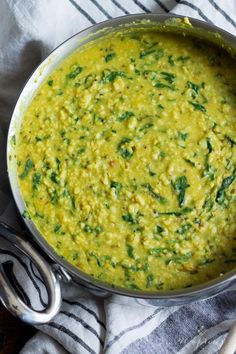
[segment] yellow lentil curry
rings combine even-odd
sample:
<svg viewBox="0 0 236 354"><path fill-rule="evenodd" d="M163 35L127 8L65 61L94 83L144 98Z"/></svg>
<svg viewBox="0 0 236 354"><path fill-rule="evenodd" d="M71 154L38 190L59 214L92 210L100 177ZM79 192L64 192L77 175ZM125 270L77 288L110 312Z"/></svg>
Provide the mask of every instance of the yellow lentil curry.
<svg viewBox="0 0 236 354"><path fill-rule="evenodd" d="M25 113L17 145L17 156L19 183L27 208L25 216L32 219L51 246L71 263L88 274L113 285L131 289L166 290L188 287L213 279L235 267L236 259L236 135L236 61L222 50L194 38L154 31L146 31L105 38L76 52L64 61L47 79L39 89Z"/></svg>

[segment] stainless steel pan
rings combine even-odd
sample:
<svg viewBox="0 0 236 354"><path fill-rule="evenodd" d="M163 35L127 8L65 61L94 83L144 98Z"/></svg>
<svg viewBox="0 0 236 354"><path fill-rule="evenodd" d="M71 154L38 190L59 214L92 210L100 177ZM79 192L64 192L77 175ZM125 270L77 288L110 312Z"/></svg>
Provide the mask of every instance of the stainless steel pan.
<svg viewBox="0 0 236 354"><path fill-rule="evenodd" d="M151 300L154 305L167 306L181 304L216 294L232 284L236 278L236 271L232 271L219 278L199 286L181 290L168 292L159 291L149 292L125 289L109 285L95 279L76 268L59 256L45 240L35 226L33 221L23 217L30 236L30 241L25 239L5 224L0 223L0 235L25 255L32 259L41 274L48 292L49 300L47 307L44 311L38 312L32 310L21 300L0 264L0 295L3 303L12 314L31 324L47 323L60 309L61 300L60 279L82 283L99 296L117 294ZM190 19L193 28L180 16L149 14L127 16L107 21L89 28L77 34L62 44L47 57L34 72L26 84L19 98L12 116L8 136L7 151L8 173L13 195L20 214L24 216L25 205L18 184L15 151L15 145L21 125L24 112L38 88L44 80L58 65L61 61L76 49L86 43L125 28L146 28L162 26L163 31L181 32L206 39L236 51L236 38L228 33L211 25L198 20ZM177 22L173 18L179 19L179 26Z"/></svg>

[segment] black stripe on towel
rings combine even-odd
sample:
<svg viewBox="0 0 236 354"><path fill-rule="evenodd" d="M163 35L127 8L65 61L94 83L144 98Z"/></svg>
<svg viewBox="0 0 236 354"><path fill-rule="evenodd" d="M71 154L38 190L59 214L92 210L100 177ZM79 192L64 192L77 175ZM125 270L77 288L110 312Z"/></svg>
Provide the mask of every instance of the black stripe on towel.
<svg viewBox="0 0 236 354"><path fill-rule="evenodd" d="M161 8L166 12L169 12L169 9L159 0L154 0L159 6Z"/></svg>
<svg viewBox="0 0 236 354"><path fill-rule="evenodd" d="M84 10L75 2L77 1L71 0L67 0L85 17L90 23L95 24L96 24L96 21Z"/></svg>
<svg viewBox="0 0 236 354"><path fill-rule="evenodd" d="M215 2L214 0L208 0L209 3L224 17L226 21L228 21L235 29L236 27L236 22L216 3Z"/></svg>
<svg viewBox="0 0 236 354"><path fill-rule="evenodd" d="M141 3L137 0L133 0L134 3L141 8L144 12L150 13L152 12Z"/></svg>
<svg viewBox="0 0 236 354"><path fill-rule="evenodd" d="M41 282L42 286L43 284L45 288L45 285L43 281L36 273L34 269L34 265L32 261L30 259L30 268L32 273L37 280Z"/></svg>
<svg viewBox="0 0 236 354"><path fill-rule="evenodd" d="M70 305L75 305L80 307L92 315L101 326L106 330L106 327L104 323L102 322L101 321L98 317L96 313L92 310L84 305L78 302L66 300L64 300L62 301Z"/></svg>
<svg viewBox="0 0 236 354"><path fill-rule="evenodd" d="M16 259L21 264L28 276L32 282L34 286L38 293L40 301L42 306L45 307L48 305L43 301L40 289L37 284L35 280L29 270L27 266L22 260L22 259L12 252L11 251L7 251L2 249L0 249L0 253L8 255Z"/></svg>
<svg viewBox="0 0 236 354"><path fill-rule="evenodd" d="M7 261L2 264L2 265L5 272L10 281L16 289L21 298L28 307L32 308L32 305L30 300L28 296L21 285L18 281L13 271L13 262L11 261Z"/></svg>
<svg viewBox="0 0 236 354"><path fill-rule="evenodd" d="M90 347L80 338L67 328L54 322L51 322L47 325L49 326L56 329L72 338L74 341L78 343L85 349L90 353L93 354L98 354Z"/></svg>
<svg viewBox="0 0 236 354"><path fill-rule="evenodd" d="M82 326L95 335L101 344L103 346L104 346L104 342L97 332L96 332L94 328L93 328L83 320L77 316L67 311L61 311L60 314L64 314L66 316L70 318L72 318L77 322L79 322Z"/></svg>
<svg viewBox="0 0 236 354"><path fill-rule="evenodd" d="M174 0L178 3L182 5L184 5L188 7L189 7L197 12L201 18L210 23L212 23L212 22L198 7L187 1L183 0Z"/></svg>
<svg viewBox="0 0 236 354"><path fill-rule="evenodd" d="M128 15L131 13L127 11L129 10L127 10L122 6L115 0L110 0L114 5L115 3L115 6L121 10L126 14Z"/></svg>
<svg viewBox="0 0 236 354"><path fill-rule="evenodd" d="M101 13L102 11L103 15L104 15L109 19L113 17L109 14L107 12L96 0L90 0L100 11Z"/></svg>
<svg viewBox="0 0 236 354"><path fill-rule="evenodd" d="M122 331L117 335L105 346L104 351L105 353L108 348L109 348L122 337L122 336L131 331L137 329L141 327L151 320L152 318L156 316L156 314L162 310L162 309L157 308L153 313L140 323L138 324L125 329L125 330Z"/></svg>

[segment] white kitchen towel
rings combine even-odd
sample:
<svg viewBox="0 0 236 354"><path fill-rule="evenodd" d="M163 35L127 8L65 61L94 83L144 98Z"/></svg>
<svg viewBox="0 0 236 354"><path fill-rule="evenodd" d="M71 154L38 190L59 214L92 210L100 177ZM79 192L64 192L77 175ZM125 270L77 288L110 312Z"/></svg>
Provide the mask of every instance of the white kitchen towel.
<svg viewBox="0 0 236 354"><path fill-rule="evenodd" d="M63 292L63 302L61 312L47 325L39 326L39 331L22 349L21 354L65 353L146 354L184 354L203 353L210 354L217 353L224 340L231 325L236 317L236 292L233 287L216 297L177 307L163 308L157 307L154 302L114 296L103 300L88 293L86 289L75 285L62 284ZM213 23L236 35L236 0L68 0L0 0L0 172L0 220L19 228L16 210L11 196L6 173L5 152L7 130L12 110L22 87L29 75L38 64L53 48L75 33L95 23L126 14L149 12L171 13L189 16ZM36 309L41 309L47 301L45 289L36 270L30 261L20 255L16 255L12 249L1 241L0 246L0 260L11 275L26 302Z"/></svg>

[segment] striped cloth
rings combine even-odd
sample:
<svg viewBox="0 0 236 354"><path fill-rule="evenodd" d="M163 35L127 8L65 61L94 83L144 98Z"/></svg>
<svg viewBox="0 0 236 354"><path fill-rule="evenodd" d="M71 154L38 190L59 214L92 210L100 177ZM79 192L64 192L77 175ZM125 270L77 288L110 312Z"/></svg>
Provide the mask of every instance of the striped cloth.
<svg viewBox="0 0 236 354"><path fill-rule="evenodd" d="M39 326L39 331L22 349L21 354L57 353L128 354L169 354L173 353L190 354L217 353L224 340L231 325L236 317L236 292L234 287L213 298L178 307L162 308L155 306L155 302L114 296L103 300L88 293L86 289L74 285L62 284L64 301L60 313L47 325ZM194 17L217 25L236 35L236 0L79 0L0 0L0 146L2 153L0 157L0 219L19 229L15 207L10 194L7 178L4 154L7 130L11 113L22 86L28 76L40 61L56 46L70 36L90 25L110 18L133 13L167 12ZM0 241L0 259L15 282L25 301L35 309L42 309L47 301L47 294L37 271L29 260L13 253L9 246Z"/></svg>

